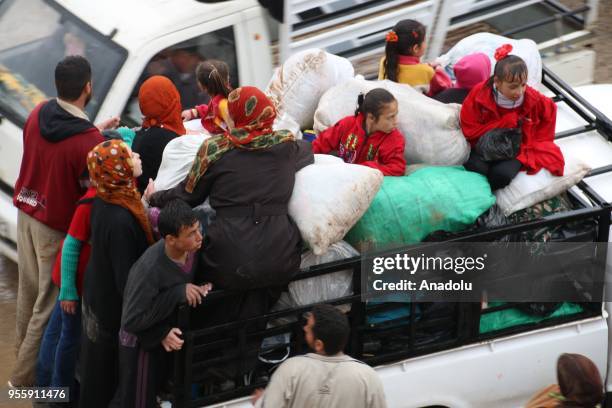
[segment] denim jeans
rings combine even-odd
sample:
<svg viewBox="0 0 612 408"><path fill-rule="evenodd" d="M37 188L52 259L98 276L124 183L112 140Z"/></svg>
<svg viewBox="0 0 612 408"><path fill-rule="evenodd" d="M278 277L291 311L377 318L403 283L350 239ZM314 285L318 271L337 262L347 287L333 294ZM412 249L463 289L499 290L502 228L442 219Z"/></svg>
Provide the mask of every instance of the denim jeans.
<svg viewBox="0 0 612 408"><path fill-rule="evenodd" d="M60 306L60 301L57 300L43 337L38 358L36 374L36 378L37 386L52 386L56 387L63 386L74 387L76 363L80 346L81 324L81 307L80 300L77 304L75 315L65 313Z"/></svg>

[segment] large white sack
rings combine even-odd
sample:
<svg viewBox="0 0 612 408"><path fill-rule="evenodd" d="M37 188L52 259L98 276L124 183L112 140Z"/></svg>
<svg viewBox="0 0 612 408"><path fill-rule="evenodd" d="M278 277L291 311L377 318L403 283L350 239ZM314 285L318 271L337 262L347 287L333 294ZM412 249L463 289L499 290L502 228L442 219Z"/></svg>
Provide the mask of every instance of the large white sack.
<svg viewBox="0 0 612 408"><path fill-rule="evenodd" d="M207 132L203 127L201 121L201 119L197 118L199 119L194 119L189 121L183 122L183 124L188 133L194 132L203 133L207 133Z"/></svg>
<svg viewBox="0 0 612 408"><path fill-rule="evenodd" d="M165 148L162 157L162 161L156 178L154 182L156 191L163 191L174 187L184 180L191 168L194 159L202 142L211 136L205 132L200 134L190 134L177 137L168 143Z"/></svg>
<svg viewBox="0 0 612 408"><path fill-rule="evenodd" d="M494 55L497 48L504 44L511 44L513 49L509 54L520 56L525 62L528 69L528 84L533 87L540 85L542 72L542 60L536 43L530 39L523 39L517 40L490 33L477 33L462 39L445 54L437 58L435 61L443 66L452 78L454 78L453 67L458 60L467 55L478 52L484 53L489 56L491 63L491 72L492 74L496 62Z"/></svg>
<svg viewBox="0 0 612 408"><path fill-rule="evenodd" d="M526 172L522 171L516 176L508 186L495 192L497 204L506 216L558 195L566 191L582 180L591 169L588 164L581 159L571 155L565 157L564 175L560 177L554 176L546 169L541 169L538 173L528 176Z"/></svg>
<svg viewBox="0 0 612 408"><path fill-rule="evenodd" d="M344 117L354 114L359 93L365 93L374 88L385 88L394 95L398 102L398 126L406 141L405 156L408 165L423 163L434 165L462 165L469 156L470 148L461 130L459 121L460 105L452 104L444 104L424 95L410 86L387 80L379 81L369 81L358 78L354 78L328 90L321 99L315 114L314 130L320 132L333 125Z"/></svg>
<svg viewBox="0 0 612 408"><path fill-rule="evenodd" d="M313 117L320 98L326 90L353 77L354 69L351 63L347 59L331 54L319 49L308 49L293 55L279 67L275 71L267 87L265 92L275 105L279 115L286 113L296 121L302 129L312 127Z"/></svg>
<svg viewBox="0 0 612 408"><path fill-rule="evenodd" d="M336 156L325 154L315 154L314 157L314 163L317 165L339 164L341 164L345 162L340 158Z"/></svg>
<svg viewBox="0 0 612 408"><path fill-rule="evenodd" d="M291 282L288 286L289 293L294 306L302 306L310 304L322 302L348 296L352 293L352 281L353 271L349 269ZM315 255L312 250L302 254L301 267L303 269L313 266L341 260L353 257L358 256L359 252L346 242L341 241L331 245L325 253L321 255Z"/></svg>
<svg viewBox="0 0 612 408"><path fill-rule="evenodd" d="M296 173L295 185L289 203L289 213L297 225L304 240L316 255L321 255L326 252L329 246L343 239L345 235L367 210L371 202L382 184L383 175L379 170L359 165L342 163L335 164L313 164L305 167Z"/></svg>
<svg viewBox="0 0 612 408"><path fill-rule="evenodd" d="M287 130L291 131L294 135L296 139L302 139L302 134L300 126L290 114L286 112L282 112L284 113L277 115L273 123L272 127L274 131L283 130Z"/></svg>

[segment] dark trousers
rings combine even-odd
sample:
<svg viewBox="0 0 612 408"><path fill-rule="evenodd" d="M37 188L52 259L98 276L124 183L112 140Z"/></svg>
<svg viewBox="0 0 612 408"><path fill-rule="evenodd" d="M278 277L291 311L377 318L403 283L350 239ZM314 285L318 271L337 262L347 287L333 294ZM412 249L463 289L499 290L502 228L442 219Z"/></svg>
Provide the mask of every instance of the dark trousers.
<svg viewBox="0 0 612 408"><path fill-rule="evenodd" d="M79 406L85 408L108 408L110 403L114 396L117 388L119 375L118 350L119 341L117 332L104 329L88 307L85 301L82 301L82 312L81 316L82 326L80 361L81 385Z"/></svg>
<svg viewBox="0 0 612 408"><path fill-rule="evenodd" d="M38 358L37 369L37 386L46 387L60 387L67 386L72 388L75 384L75 375L76 363L80 345L81 325L81 312L80 301L77 307L74 315L63 312L60 306L60 301L58 300L54 308L46 328L41 345Z"/></svg>
<svg viewBox="0 0 612 408"><path fill-rule="evenodd" d="M518 173L522 166L521 162L516 159L493 161L489 162L484 160L482 156L472 150L468 161L464 164L464 168L469 171L475 172L486 176L493 192L508 185Z"/></svg>

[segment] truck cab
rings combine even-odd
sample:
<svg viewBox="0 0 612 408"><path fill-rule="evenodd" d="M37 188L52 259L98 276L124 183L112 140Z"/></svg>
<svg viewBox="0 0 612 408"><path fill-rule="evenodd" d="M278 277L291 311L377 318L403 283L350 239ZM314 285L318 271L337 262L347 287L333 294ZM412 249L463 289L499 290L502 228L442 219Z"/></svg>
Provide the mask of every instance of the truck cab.
<svg viewBox="0 0 612 408"><path fill-rule="evenodd" d="M121 2L116 0L100 3L81 2L76 0L58 1L34 0L9 0L0 2L0 141L0 251L16 262L16 210L12 205L13 187L18 176L22 151L22 128L30 111L39 103L54 96L53 70L54 64L66 55L79 54L86 56L92 65L93 97L86 110L93 123L119 115L127 126L139 126L142 119L137 100L139 86L150 75L160 74L173 77L182 96L184 106L207 101L207 96L198 90L194 72L197 63L205 59L220 59L229 63L233 85L250 84L264 88L273 71L266 11L254 0L236 0L219 3L175 2L162 0Z"/></svg>
<svg viewBox="0 0 612 408"><path fill-rule="evenodd" d="M181 2L166 0L136 0L125 3L115 0L99 3L70 0L2 0L0 4L0 163L0 253L17 261L16 240L17 211L12 204L13 187L19 173L22 150L22 129L29 112L39 103L54 96L53 67L64 55L81 54L90 60L93 73L93 97L86 110L93 123L119 115L126 126L139 126L142 120L137 101L138 87L148 76L159 74L170 77L179 90L184 108L207 101L208 96L198 91L194 70L198 62L207 59L220 59L229 63L232 86L246 84L264 88L272 75L273 67L294 53L311 48L320 48L349 59L358 73L373 77L384 48L384 35L399 19L414 18L428 26L428 58L432 59L442 52L444 43L470 31L463 31L475 24L482 24L501 34L508 28L498 21L517 18L516 13L530 17L525 27L513 27L511 31L518 34L525 29L533 30L537 24L561 24L564 31L551 39L550 27L545 27L541 45L542 53L589 37L588 25L597 18L597 1L587 0L582 8L570 11L551 0L515 0L499 3L492 0L467 0L459 2L448 0L344 0L324 1L284 0L284 25L273 21L257 0L185 0ZM593 51L586 51L572 59L562 58L557 64L567 67L581 65L569 74L583 78L593 67Z"/></svg>

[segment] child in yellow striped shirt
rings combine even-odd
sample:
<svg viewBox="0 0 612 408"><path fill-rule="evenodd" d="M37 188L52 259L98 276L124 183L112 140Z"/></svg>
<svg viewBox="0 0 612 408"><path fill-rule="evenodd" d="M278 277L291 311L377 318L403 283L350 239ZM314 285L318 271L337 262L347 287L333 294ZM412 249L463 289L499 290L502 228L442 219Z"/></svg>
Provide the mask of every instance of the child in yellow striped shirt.
<svg viewBox="0 0 612 408"><path fill-rule="evenodd" d="M428 64L419 62L421 58L426 52L426 27L418 21L407 19L398 22L386 37L385 57L381 58L378 79L388 79L400 83L408 84L427 95L432 96L452 86L451 80L440 66L434 67Z"/></svg>

